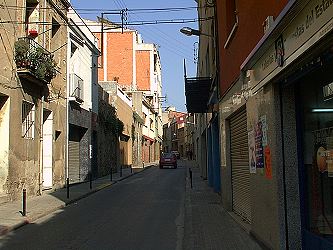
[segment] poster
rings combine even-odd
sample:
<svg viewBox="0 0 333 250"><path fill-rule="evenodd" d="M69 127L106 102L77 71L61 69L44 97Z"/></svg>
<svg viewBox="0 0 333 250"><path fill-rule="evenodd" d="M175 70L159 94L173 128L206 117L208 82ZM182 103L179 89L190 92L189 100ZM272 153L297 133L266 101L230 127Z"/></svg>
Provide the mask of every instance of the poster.
<svg viewBox="0 0 333 250"><path fill-rule="evenodd" d="M264 167L264 157L263 153L262 136L263 136L262 131L262 125L261 121L259 121L256 126L255 133L255 146L256 164L256 168L259 169L263 169Z"/></svg>
<svg viewBox="0 0 333 250"><path fill-rule="evenodd" d="M256 173L256 163L255 146L255 140L254 131L252 130L248 132L248 141L249 157L249 161L250 173Z"/></svg>
<svg viewBox="0 0 333 250"><path fill-rule="evenodd" d="M267 146L268 145L267 138L267 128L268 130L267 126L266 115L264 115L260 117L261 128L262 132L262 143L263 147Z"/></svg>
<svg viewBox="0 0 333 250"><path fill-rule="evenodd" d="M271 156L270 147L268 146L266 146L264 150L265 160L265 175L267 179L272 179L272 173Z"/></svg>
<svg viewBox="0 0 333 250"><path fill-rule="evenodd" d="M326 163L327 162L328 177L333 177L333 149L329 149L331 150L328 150L327 157Z"/></svg>

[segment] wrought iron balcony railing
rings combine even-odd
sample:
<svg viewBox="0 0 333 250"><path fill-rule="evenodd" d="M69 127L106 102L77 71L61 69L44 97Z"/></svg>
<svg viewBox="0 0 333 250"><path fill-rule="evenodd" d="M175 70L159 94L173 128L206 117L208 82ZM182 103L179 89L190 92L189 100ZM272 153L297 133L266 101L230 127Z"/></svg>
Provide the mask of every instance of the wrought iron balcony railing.
<svg viewBox="0 0 333 250"><path fill-rule="evenodd" d="M27 78L28 75L30 80L39 80L46 83L50 83L52 79L56 76L57 72L57 65L53 59L53 55L48 51L32 39L27 37L17 39L19 40L15 42L15 61L17 66L18 74L23 77Z"/></svg>

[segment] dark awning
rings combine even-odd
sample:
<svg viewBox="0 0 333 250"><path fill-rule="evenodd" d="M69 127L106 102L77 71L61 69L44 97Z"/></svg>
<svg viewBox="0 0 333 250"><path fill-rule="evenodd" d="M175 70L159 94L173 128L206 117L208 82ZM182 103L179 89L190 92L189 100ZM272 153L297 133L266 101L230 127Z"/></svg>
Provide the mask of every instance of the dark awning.
<svg viewBox="0 0 333 250"><path fill-rule="evenodd" d="M209 100L210 94L210 90L212 82L212 78L208 77L194 77L190 78L185 78L185 88L186 104L188 113L206 113L207 111L207 104Z"/></svg>

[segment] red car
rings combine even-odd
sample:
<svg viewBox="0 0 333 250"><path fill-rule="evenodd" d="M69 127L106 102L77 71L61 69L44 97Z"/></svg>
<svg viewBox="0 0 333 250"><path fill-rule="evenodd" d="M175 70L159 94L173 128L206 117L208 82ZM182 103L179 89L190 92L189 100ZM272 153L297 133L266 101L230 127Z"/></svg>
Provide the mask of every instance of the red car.
<svg viewBox="0 0 333 250"><path fill-rule="evenodd" d="M170 166L174 168L177 168L177 158L175 154L171 153L164 153L160 156L159 167L160 168L162 169L164 166Z"/></svg>

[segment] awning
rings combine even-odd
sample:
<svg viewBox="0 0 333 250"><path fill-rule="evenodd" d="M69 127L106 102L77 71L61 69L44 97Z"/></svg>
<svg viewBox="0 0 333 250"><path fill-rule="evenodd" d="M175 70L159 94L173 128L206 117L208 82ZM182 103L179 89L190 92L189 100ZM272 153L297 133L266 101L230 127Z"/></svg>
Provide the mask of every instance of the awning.
<svg viewBox="0 0 333 250"><path fill-rule="evenodd" d="M212 78L208 77L194 77L192 78L185 78L185 88L186 104L188 113L206 113L208 108L207 107L210 95L210 91L212 83Z"/></svg>

